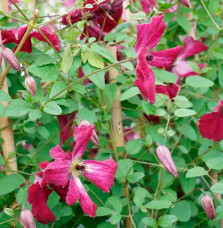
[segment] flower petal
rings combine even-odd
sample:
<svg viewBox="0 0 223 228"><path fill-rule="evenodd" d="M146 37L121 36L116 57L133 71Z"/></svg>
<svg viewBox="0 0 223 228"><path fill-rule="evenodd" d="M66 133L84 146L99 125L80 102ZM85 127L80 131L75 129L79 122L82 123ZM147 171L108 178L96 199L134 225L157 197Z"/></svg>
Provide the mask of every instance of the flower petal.
<svg viewBox="0 0 223 228"><path fill-rule="evenodd" d="M177 61L177 62L173 68L172 67L172 72L176 74L177 76L186 77L193 75L198 75L198 73L194 72L190 65L189 65L188 61L179 60L181 61Z"/></svg>
<svg viewBox="0 0 223 228"><path fill-rule="evenodd" d="M44 178L49 184L53 184L59 186L65 187L66 186L69 179L70 172L71 166L71 160L59 160L59 159L55 161L48 164L47 168L44 170L43 175L44 173Z"/></svg>
<svg viewBox="0 0 223 228"><path fill-rule="evenodd" d="M170 70L177 57L182 49L182 46L177 46L177 47L157 52L151 52L150 55L152 56L152 60L147 62L151 65L159 68L163 68L163 66L166 70Z"/></svg>
<svg viewBox="0 0 223 228"><path fill-rule="evenodd" d="M50 154L52 158L56 159L65 160L70 160L70 158L68 154L64 152L64 150L58 145L56 146L50 150Z"/></svg>
<svg viewBox="0 0 223 228"><path fill-rule="evenodd" d="M79 199L80 201L80 205L84 213L84 214L88 214L91 217L95 217L96 213L97 206L96 205L90 198L85 189L83 185L78 177L73 176L71 179L68 192L66 199L67 204L70 206L74 203Z"/></svg>
<svg viewBox="0 0 223 228"><path fill-rule="evenodd" d="M141 56L138 59L138 61L136 69L136 74L137 78L134 82L134 83L139 89L144 97L148 100L153 104L154 104L155 100L155 79L154 74L152 70L146 61L146 59Z"/></svg>
<svg viewBox="0 0 223 228"><path fill-rule="evenodd" d="M52 190L47 189L47 187L42 187L38 184L40 183L37 183L30 186L28 192L28 201L31 205L32 203L32 212L37 221L41 223L46 224L49 222L52 222L56 220L56 218L55 216L49 208L48 209L47 202L48 198L52 191Z"/></svg>
<svg viewBox="0 0 223 228"><path fill-rule="evenodd" d="M156 2L153 0L141 0L141 2L142 8L145 13L147 13L151 12L151 9L156 6Z"/></svg>
<svg viewBox="0 0 223 228"><path fill-rule="evenodd" d="M204 44L198 40L194 40L193 37L189 36L187 37L182 39L184 43L184 47L181 51L181 52L178 57L179 60L189 57L204 51L208 49L208 47Z"/></svg>
<svg viewBox="0 0 223 228"><path fill-rule="evenodd" d="M213 112L202 116L198 123L199 130L202 136L203 137L215 141L219 141L223 139L223 113L219 111L220 112Z"/></svg>
<svg viewBox="0 0 223 228"><path fill-rule="evenodd" d="M83 126L79 126L75 127L74 134L74 138L76 142L75 145L73 152L72 159L80 159L83 155L86 149L86 147L90 139L94 129L94 125L81 125Z"/></svg>
<svg viewBox="0 0 223 228"><path fill-rule="evenodd" d="M84 162L85 170L83 173L84 176L91 181L99 188L104 192L109 192L111 187L114 183L114 179L117 168L117 163L112 159L108 159L104 161L85 160Z"/></svg>
<svg viewBox="0 0 223 228"><path fill-rule="evenodd" d="M166 27L166 24L161 20L163 20L163 16L159 16L157 17L153 17L151 21L151 23L145 24L138 24L137 27L137 40L135 48L136 53L138 54L143 51L145 54L147 50L150 50L157 45Z"/></svg>
<svg viewBox="0 0 223 228"><path fill-rule="evenodd" d="M174 98L177 94L180 88L180 87L175 84L170 84L166 86L160 85L156 86L156 93L159 93L167 95L170 99Z"/></svg>

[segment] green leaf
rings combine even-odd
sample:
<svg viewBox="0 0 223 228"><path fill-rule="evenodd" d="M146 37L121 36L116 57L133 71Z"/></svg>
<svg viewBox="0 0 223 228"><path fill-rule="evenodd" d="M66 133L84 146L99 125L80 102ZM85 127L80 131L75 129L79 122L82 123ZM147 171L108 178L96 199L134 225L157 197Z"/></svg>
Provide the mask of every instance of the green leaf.
<svg viewBox="0 0 223 228"><path fill-rule="evenodd" d="M90 109L83 107L85 108L80 109L78 112L77 117L83 120L87 120L88 121L92 124L96 122L97 122L97 116L96 116L94 111L88 110Z"/></svg>
<svg viewBox="0 0 223 228"><path fill-rule="evenodd" d="M0 164L1 166L5 164L4 158L3 157L1 153L0 154Z"/></svg>
<svg viewBox="0 0 223 228"><path fill-rule="evenodd" d="M191 86L192 87L196 88L211 87L215 84L210 80L206 78L199 76L190 76L188 77L187 77L185 82L186 84Z"/></svg>
<svg viewBox="0 0 223 228"><path fill-rule="evenodd" d="M193 106L193 104L184 96L179 95L174 98L174 103L175 103L177 107L182 108L189 108Z"/></svg>
<svg viewBox="0 0 223 228"><path fill-rule="evenodd" d="M146 217L142 219L142 223L149 226L150 227L157 227L156 224L156 220L151 217Z"/></svg>
<svg viewBox="0 0 223 228"><path fill-rule="evenodd" d="M65 82L56 82L51 89L50 95L49 98L50 98L54 97L54 99L56 99L65 95L67 91L68 90L63 91L62 93L58 94L58 93L65 89L66 89L67 85ZM54 96L56 95L57 93L58 95L55 97Z"/></svg>
<svg viewBox="0 0 223 228"><path fill-rule="evenodd" d="M59 76L59 70L57 66L52 64L47 64L49 65L40 66L32 65L28 67L27 68L28 71L34 75L42 79L44 80L42 81L51 81L56 80Z"/></svg>
<svg viewBox="0 0 223 228"><path fill-rule="evenodd" d="M144 144L143 140L139 139L135 139L128 141L125 146L127 153L128 154L132 155L135 154L139 153L142 148Z"/></svg>
<svg viewBox="0 0 223 228"><path fill-rule="evenodd" d="M154 76L155 74L155 79L160 82L172 83L176 83L177 79L177 76L176 75L172 73L161 69L153 68Z"/></svg>
<svg viewBox="0 0 223 228"><path fill-rule="evenodd" d="M34 121L41 118L43 114L42 111L37 109L38 110L31 110L29 113L29 119L32 121Z"/></svg>
<svg viewBox="0 0 223 228"><path fill-rule="evenodd" d="M186 174L186 177L189 178L201 176L207 175L208 174L208 170L207 172L203 167L197 166L193 168L188 170Z"/></svg>
<svg viewBox="0 0 223 228"><path fill-rule="evenodd" d="M160 217L158 221L158 224L162 227L166 227L171 225L177 221L177 217L174 215L165 215L161 217Z"/></svg>
<svg viewBox="0 0 223 228"><path fill-rule="evenodd" d="M136 183L145 176L145 174L141 172L135 172L129 175L128 176L128 182L131 183Z"/></svg>
<svg viewBox="0 0 223 228"><path fill-rule="evenodd" d="M45 107L44 106L43 111L49 114L55 115L59 115L63 112L62 111L59 105L55 102L51 101L52 102L47 103Z"/></svg>
<svg viewBox="0 0 223 228"><path fill-rule="evenodd" d="M145 205L143 206L146 208L154 209L158 210L166 208L169 208L172 204L172 202L171 201L163 200L152 200L152 201L148 203Z"/></svg>
<svg viewBox="0 0 223 228"><path fill-rule="evenodd" d="M73 58L73 62L71 67L68 73L68 74L71 79L72 76L73 78L76 72L79 68L81 65L81 57L80 56L76 56Z"/></svg>
<svg viewBox="0 0 223 228"><path fill-rule="evenodd" d="M29 186L23 186L25 187L20 187L20 188L17 194L16 195L16 199L18 204L21 205L21 204L24 205L25 208L27 209L31 209L32 207L27 201L28 196L28 192Z"/></svg>
<svg viewBox="0 0 223 228"><path fill-rule="evenodd" d="M149 102L146 102L146 101L142 103L142 107L146 114L149 115L154 114L156 110L155 106L153 105Z"/></svg>
<svg viewBox="0 0 223 228"><path fill-rule="evenodd" d="M133 200L135 204L137 207L141 207L142 206L144 202L146 197L148 198L152 198L152 196L146 189L139 187L133 189L136 191L134 191L134 195Z"/></svg>
<svg viewBox="0 0 223 228"><path fill-rule="evenodd" d="M100 46L95 44L93 46L92 44L91 50L92 50L102 56L106 59L113 63L115 62L115 59L113 54L104 47L101 45Z"/></svg>
<svg viewBox="0 0 223 228"><path fill-rule="evenodd" d="M115 224L119 223L121 219L121 215L119 214L113 214L110 219L111 223L111 224Z"/></svg>
<svg viewBox="0 0 223 228"><path fill-rule="evenodd" d="M102 57L97 53L89 49L88 48L87 56L89 64L93 66L94 67L99 68L103 68L104 66L104 61Z"/></svg>
<svg viewBox="0 0 223 228"><path fill-rule="evenodd" d="M176 21L178 24L179 25L187 32L190 32L191 27L189 22L187 18L185 16L181 15L177 15Z"/></svg>
<svg viewBox="0 0 223 228"><path fill-rule="evenodd" d="M142 19L146 18L146 14L143 12L139 12L134 14L131 16L132 21L133 20L142 20Z"/></svg>
<svg viewBox="0 0 223 228"><path fill-rule="evenodd" d="M133 87L127 90L123 93L120 95L119 100L122 101L126 100L138 94L140 94L140 92L138 88L137 87Z"/></svg>
<svg viewBox="0 0 223 228"><path fill-rule="evenodd" d="M24 177L22 175L16 174L11 174L13 175L5 176L1 179L0 180L0 187L1 185L0 191L0 195L4 195L9 193L20 187L20 185L22 185L25 181Z"/></svg>
<svg viewBox="0 0 223 228"><path fill-rule="evenodd" d="M211 187L211 191L216 193L223 194L223 183L218 183L216 184L215 184Z"/></svg>
<svg viewBox="0 0 223 228"><path fill-rule="evenodd" d="M109 208L105 207L98 207L96 212L96 216L105 216L112 215L113 214L113 210Z"/></svg>
<svg viewBox="0 0 223 228"><path fill-rule="evenodd" d="M172 207L170 213L176 216L179 221L184 222L188 222L190 220L191 216L191 206L189 202L185 200L182 200L178 202L175 205L175 207Z"/></svg>
<svg viewBox="0 0 223 228"><path fill-rule="evenodd" d="M66 46L68 47L65 47L62 59L61 66L61 71L66 74L67 74L72 65L73 60L72 53L70 47L71 46Z"/></svg>
<svg viewBox="0 0 223 228"><path fill-rule="evenodd" d="M125 182L125 181L127 177L127 175L131 174L133 171L133 164L134 164L132 160L128 159L124 159L126 160L119 160L118 165L118 169L115 176L117 180L121 182Z"/></svg>
<svg viewBox="0 0 223 228"><path fill-rule="evenodd" d="M122 204L120 198L116 196L112 196L107 200L106 204L110 204L114 209L116 212L117 213L121 213L122 209Z"/></svg>
<svg viewBox="0 0 223 228"><path fill-rule="evenodd" d="M176 115L174 116L181 117L186 117L194 115L196 115L196 112L194 110L186 109L176 109L174 113Z"/></svg>
<svg viewBox="0 0 223 228"><path fill-rule="evenodd" d="M0 100L3 101L9 102L11 99L10 95L5 92L6 91L0 90Z"/></svg>

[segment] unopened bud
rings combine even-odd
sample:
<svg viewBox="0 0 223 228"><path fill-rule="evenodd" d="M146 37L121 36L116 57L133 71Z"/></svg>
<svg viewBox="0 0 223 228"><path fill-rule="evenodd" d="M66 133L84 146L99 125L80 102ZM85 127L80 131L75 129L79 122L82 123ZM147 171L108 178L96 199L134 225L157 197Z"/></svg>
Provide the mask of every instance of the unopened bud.
<svg viewBox="0 0 223 228"><path fill-rule="evenodd" d="M0 66L2 62L2 60L3 54L1 49L0 51Z"/></svg>
<svg viewBox="0 0 223 228"><path fill-rule="evenodd" d="M20 213L20 218L22 225L23 223L24 228L36 228L36 227L33 215L31 212L32 211L26 210L22 210L21 215Z"/></svg>
<svg viewBox="0 0 223 228"><path fill-rule="evenodd" d="M202 202L202 205L205 212L210 219L214 220L215 218L215 209L213 201L210 196L206 195L208 194L203 194L201 202Z"/></svg>
<svg viewBox="0 0 223 228"><path fill-rule="evenodd" d="M187 0L179 0L179 2L181 2L184 6L189 7L190 7L189 1Z"/></svg>
<svg viewBox="0 0 223 228"><path fill-rule="evenodd" d="M98 146L99 144L99 142L97 134L95 130L93 130L90 140L95 146ZM91 124L86 120L82 120L79 125L80 126L84 126L82 125L88 126Z"/></svg>
<svg viewBox="0 0 223 228"><path fill-rule="evenodd" d="M3 47L2 53L3 57L8 64L13 68L18 71L21 72L21 69L18 61L15 55L9 48Z"/></svg>
<svg viewBox="0 0 223 228"><path fill-rule="evenodd" d="M26 75L25 81L25 85L27 89L33 96L36 95L37 90L37 86L35 81L34 78L28 75L27 77Z"/></svg>
<svg viewBox="0 0 223 228"><path fill-rule="evenodd" d="M177 177L178 175L177 169L173 160L170 152L168 148L164 146L159 145L157 148L156 152L158 157L163 165L166 169L172 176Z"/></svg>

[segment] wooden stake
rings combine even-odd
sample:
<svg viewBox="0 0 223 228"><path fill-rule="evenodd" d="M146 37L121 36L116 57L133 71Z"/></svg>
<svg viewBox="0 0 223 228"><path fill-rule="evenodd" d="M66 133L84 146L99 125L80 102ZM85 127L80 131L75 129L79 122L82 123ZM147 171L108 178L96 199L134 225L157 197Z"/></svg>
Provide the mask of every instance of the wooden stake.
<svg viewBox="0 0 223 228"><path fill-rule="evenodd" d="M3 140L2 145L2 149L3 155L5 162L5 168L8 169L17 170L17 166L16 155L10 156L10 159L9 157L10 153L15 152L14 138L13 133L12 126L10 126L11 122L9 118L7 117L1 117L0 120L0 130L0 135ZM1 4L0 6L2 11L6 13L8 13L8 0L1 0ZM0 89L2 90L7 93L8 93L8 91L7 80L5 80L2 88ZM5 70L5 64L3 59L1 66L2 66L2 72L6 71ZM1 103L4 107L7 106L7 102L0 101ZM12 174L11 172L7 172L6 175Z"/></svg>

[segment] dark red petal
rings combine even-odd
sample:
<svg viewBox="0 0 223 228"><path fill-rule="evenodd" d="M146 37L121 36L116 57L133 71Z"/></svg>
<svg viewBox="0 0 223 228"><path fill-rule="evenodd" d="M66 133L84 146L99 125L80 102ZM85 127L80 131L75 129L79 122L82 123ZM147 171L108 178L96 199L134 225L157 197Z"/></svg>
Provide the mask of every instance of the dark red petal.
<svg viewBox="0 0 223 228"><path fill-rule="evenodd" d="M73 10L66 15L63 16L61 22L62 24L69 25L69 21L68 16L69 15L71 22L71 23L75 23L83 19L84 13L82 9L75 9Z"/></svg>
<svg viewBox="0 0 223 228"><path fill-rule="evenodd" d="M202 136L203 137L215 141L219 141L223 139L223 114L220 110L219 112L213 112L202 116L198 123L199 130Z"/></svg>
<svg viewBox="0 0 223 228"><path fill-rule="evenodd" d="M167 95L170 99L174 98L177 94L179 90L180 87L175 84L170 84L166 86L160 85L156 86L156 92L159 93Z"/></svg>
<svg viewBox="0 0 223 228"><path fill-rule="evenodd" d="M156 2L153 0L141 0L141 2L142 8L145 13L147 13L151 12L151 9L156 6Z"/></svg>
<svg viewBox="0 0 223 228"><path fill-rule="evenodd" d="M45 26L45 27L40 28L40 31L45 35L55 48L59 53L60 50L60 41L58 37L52 30L49 26ZM40 41L47 43L46 39L35 29L34 28L30 34L30 37L33 37L39 40Z"/></svg>
<svg viewBox="0 0 223 228"><path fill-rule="evenodd" d="M30 186L28 192L28 201L31 205L32 203L32 212L37 221L41 223L46 224L49 222L52 222L56 220L56 218L55 216L49 208L48 209L47 202L48 198L52 191L53 190L50 190L46 187L42 187L38 184L40 183L37 183Z"/></svg>

